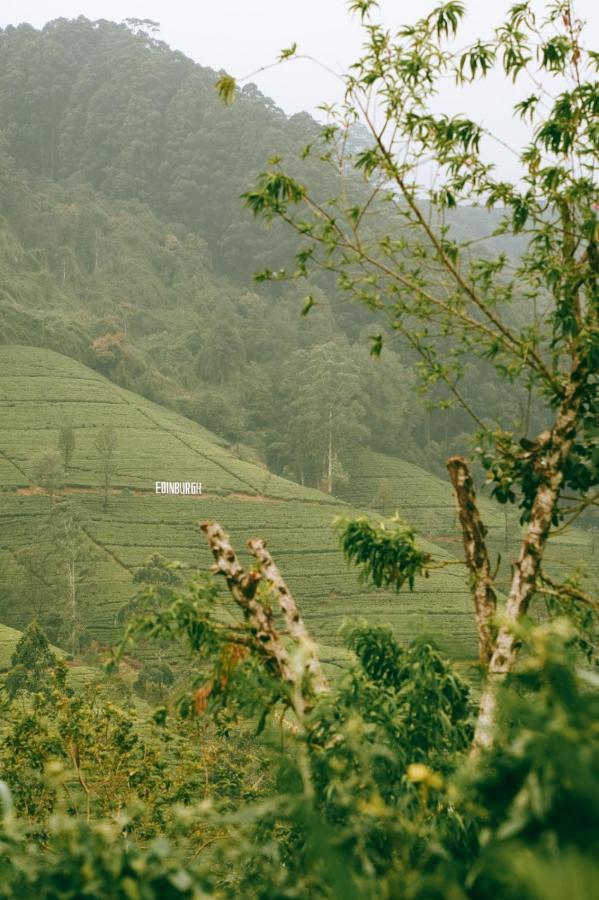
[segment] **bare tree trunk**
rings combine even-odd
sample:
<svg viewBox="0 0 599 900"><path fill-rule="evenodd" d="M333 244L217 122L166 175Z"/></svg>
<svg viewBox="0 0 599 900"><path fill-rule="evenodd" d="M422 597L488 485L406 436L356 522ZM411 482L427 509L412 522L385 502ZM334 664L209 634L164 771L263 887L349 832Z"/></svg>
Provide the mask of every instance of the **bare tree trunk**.
<svg viewBox="0 0 599 900"><path fill-rule="evenodd" d="M74 560L70 559L67 563L68 588L69 594L69 601L71 609L72 627L72 633L71 637L72 645L72 653L75 654L76 650L76 636L77 618L76 595L75 565Z"/></svg>
<svg viewBox="0 0 599 900"><path fill-rule="evenodd" d="M486 543L486 531L479 514L473 482L465 459L459 456L453 456L447 461L447 468L454 489L462 532L466 564L472 575L475 613L479 639L479 656L481 664L486 669L491 659L495 637L493 625L497 603Z"/></svg>
<svg viewBox="0 0 599 900"><path fill-rule="evenodd" d="M315 693L321 693L328 690L328 684L322 672L319 660L313 643L297 606L295 600L266 547L266 543L261 539L253 539L248 542L248 547L258 563L263 577L277 596L289 633L292 638L304 652L305 658L304 664L307 670L313 677L313 685Z"/></svg>
<svg viewBox="0 0 599 900"><path fill-rule="evenodd" d="M285 683L292 685L296 683L297 677L290 663L288 654L274 625L272 613L255 596L261 576L258 572L245 572L238 559L226 533L218 523L206 521L199 526L206 536L215 560L213 571L224 576L233 599L241 608L256 638L257 645L267 661L269 668Z"/></svg>
<svg viewBox="0 0 599 900"><path fill-rule="evenodd" d="M260 572L254 571L245 572L238 559L226 533L218 523L204 522L199 526L206 535L215 560L214 571L225 576L232 597L241 608L254 634L256 649L263 657L271 673L290 688L290 704L300 719L309 707L314 693L321 693L328 689L315 649L292 596L262 539L249 540L248 545L260 567ZM287 649L275 627L272 610L255 596L261 581L265 581L278 598L291 638L306 652L300 666L294 666L291 662ZM309 680L305 678L306 672L313 676Z"/></svg>
<svg viewBox="0 0 599 900"><path fill-rule="evenodd" d="M543 478L531 508L529 524L521 545L519 557L515 564L511 587L505 611L504 621L498 631L489 665L487 681L482 694L474 740L475 747L488 747L492 745L496 708L496 686L508 674L514 663L520 645L513 628L526 613L536 588L545 549L564 475L564 464L571 450L576 432L576 423L579 406L577 377L574 372L553 428L539 436L534 452L536 472Z"/></svg>
<svg viewBox="0 0 599 900"><path fill-rule="evenodd" d="M327 475L327 490L330 495L333 491L333 440L332 417L332 409L330 409L329 414L328 448Z"/></svg>

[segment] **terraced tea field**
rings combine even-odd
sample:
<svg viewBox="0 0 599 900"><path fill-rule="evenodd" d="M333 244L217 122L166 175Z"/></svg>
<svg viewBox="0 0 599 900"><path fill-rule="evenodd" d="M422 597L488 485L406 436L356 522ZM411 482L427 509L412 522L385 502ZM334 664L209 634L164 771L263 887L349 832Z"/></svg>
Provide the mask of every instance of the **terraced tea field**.
<svg viewBox="0 0 599 900"><path fill-rule="evenodd" d="M433 634L444 649L456 658L467 659L475 656L475 640L463 569L453 565L417 582L415 590L398 596L366 590L341 557L331 525L334 516L369 506L379 480L386 477L392 483L392 506L418 527L436 556L448 559L458 551L450 486L414 466L373 453L357 457L350 504L275 476L260 467L237 459L221 440L197 424L121 388L69 358L38 348L0 347L0 405L3 417L0 438L0 581L2 590L17 598L23 573L18 562L18 551L44 538L42 533L50 507L50 497L33 486L31 464L36 455L56 448L59 425L69 419L76 430L76 448L65 491L83 511L94 564L80 587L80 599L92 634L103 643L115 639L117 610L133 595L132 575L152 551L196 566L212 562L196 526L200 519L216 519L225 526L245 559L244 542L255 534L266 538L317 639L335 656L339 626L346 616L362 615L375 622L390 622L402 641L424 631ZM118 438L117 462L108 512L102 510L100 463L94 443L100 425L112 423ZM201 497L155 495L155 481L202 481L204 492ZM500 510L490 522L493 540L503 540L504 519ZM578 536L580 552L586 551L587 535ZM11 624L19 625L18 602ZM563 552L572 560L570 544Z"/></svg>
<svg viewBox="0 0 599 900"><path fill-rule="evenodd" d="M349 465L350 481L343 491L343 497L354 505L366 509L376 507L379 512L382 508L380 491L381 481L386 484L385 513L390 516L397 511L404 520L410 522L420 533L449 538L456 538L457 515L451 487L448 480L444 480L406 461L367 450L357 452ZM503 536L505 528L504 514L497 504L482 496L479 500L482 514L491 534ZM517 516L511 512L507 528L513 528L517 523Z"/></svg>
<svg viewBox="0 0 599 900"><path fill-rule="evenodd" d="M125 390L69 358L38 348L4 347L0 349L0 404L3 424L0 434L0 567L4 589L17 591L21 573L14 554L39 537L50 507L50 497L33 486L30 464L38 453L56 448L59 425L69 419L76 429L76 449L65 490L81 508L87 520L87 532L94 549L94 568L80 590L92 634L103 642L116 635L115 615L132 594L132 575L153 550L187 563L209 565L210 559L197 528L198 519L217 519L227 528L240 551L251 535L266 537L318 640L334 648L341 620L350 615L365 615L373 621L391 622L402 640L425 629L437 635L440 643L456 657L472 657L475 643L462 569L451 567L416 585L416 591L398 596L370 592L362 587L341 556L331 524L334 516L352 509L343 502L275 476L260 467L236 459L221 440L198 425ZM119 443L116 474L108 512L102 510L100 465L94 443L99 426L109 422L115 427ZM201 497L157 496L154 491L155 480L201 480L205 492Z"/></svg>

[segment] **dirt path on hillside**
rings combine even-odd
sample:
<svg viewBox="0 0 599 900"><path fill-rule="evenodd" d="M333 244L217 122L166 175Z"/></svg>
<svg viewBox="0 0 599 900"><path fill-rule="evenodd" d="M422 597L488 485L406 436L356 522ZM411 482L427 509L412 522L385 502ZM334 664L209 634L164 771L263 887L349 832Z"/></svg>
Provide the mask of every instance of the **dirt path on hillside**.
<svg viewBox="0 0 599 900"><path fill-rule="evenodd" d="M167 495L173 497L197 500L209 499L234 500L239 500L243 502L284 502L286 501L261 494L248 494L237 492L232 492L222 496L214 492L203 492L202 494L190 495ZM75 495L103 495L103 490L87 487L67 487L54 492L55 497ZM110 496L121 496L127 490L135 496L168 496L166 495L157 495L152 489L134 488L114 488L109 491ZM2 493L13 493L20 496L29 496L42 495L49 496L49 491L38 486L16 488Z"/></svg>

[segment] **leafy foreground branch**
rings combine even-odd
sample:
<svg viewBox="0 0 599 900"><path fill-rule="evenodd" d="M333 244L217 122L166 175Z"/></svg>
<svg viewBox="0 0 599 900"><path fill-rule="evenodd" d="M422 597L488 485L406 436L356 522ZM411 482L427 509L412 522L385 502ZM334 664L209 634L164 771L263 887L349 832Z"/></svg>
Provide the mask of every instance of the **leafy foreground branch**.
<svg viewBox="0 0 599 900"><path fill-rule="evenodd" d="M308 280L331 286L380 316L380 332L371 336L373 355L379 356L386 340L410 353L425 390L433 389L442 406L459 406L473 423L473 458L486 468L492 497L501 504L518 503L524 528L501 621L495 615L497 589L466 458L447 463L457 498L485 676L475 741L488 748L496 736L496 688L514 667L519 646L518 628L544 583L543 561L554 531L563 529L594 502L593 488L599 481L597 374L599 355L599 194L596 176L598 161L599 55L585 44L583 25L567 0L546 3L540 16L530 2L514 4L494 33L465 45L460 32L466 6L455 0L440 5L414 23L392 30L377 20L377 2L365 0L349 4L364 26L364 51L346 73L344 102L326 109L329 120L303 154L337 173L337 193L323 197L321 187L298 182L293 165L276 156L244 197L247 207L268 222L279 218L302 242L290 270L257 272L257 281ZM524 145L513 150L517 176L502 178L489 147L504 141L470 117L441 114L437 97L451 79L460 90L494 72L521 92L512 113L529 130ZM523 389L540 428L530 436L530 415L523 414L520 422L491 421L484 405L465 398L460 386L470 367ZM479 206L478 222L488 221L489 234L465 240L459 231L460 213ZM509 236L512 252L485 249L486 237ZM229 78L225 97L231 101L235 89Z"/></svg>
<svg viewBox="0 0 599 900"><path fill-rule="evenodd" d="M80 898L265 898L291 897L444 900L448 897L550 900L593 900L597 881L599 769L596 678L581 667L577 630L563 617L536 628L520 628L518 637L529 653L498 692L498 736L492 748L471 757L473 707L468 687L428 641L419 639L402 649L389 628L351 620L342 633L352 660L337 678L326 679L300 610L262 540L248 542L257 567L245 570L224 530L213 522L201 525L215 559L212 575L185 570L152 557L112 669L130 645L151 640L164 649L171 639L181 660L183 640L191 651L176 706L158 708L151 723L109 700L110 684L77 694L66 686L64 665L55 659L38 627L32 625L15 654L3 706L4 727L0 747L2 822L0 828L0 897ZM388 578L399 557L416 559L409 549L414 536L400 527L388 534L362 523L356 533L364 578L380 577L381 547ZM220 593L214 574L224 581L228 591ZM216 743L207 754L209 734L216 734ZM368 542L375 567L368 568Z"/></svg>

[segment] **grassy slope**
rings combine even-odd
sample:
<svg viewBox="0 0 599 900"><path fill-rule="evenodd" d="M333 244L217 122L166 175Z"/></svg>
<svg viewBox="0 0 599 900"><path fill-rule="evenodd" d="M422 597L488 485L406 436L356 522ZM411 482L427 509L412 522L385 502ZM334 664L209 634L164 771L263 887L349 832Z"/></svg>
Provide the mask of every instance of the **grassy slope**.
<svg viewBox="0 0 599 900"><path fill-rule="evenodd" d="M388 487L388 500L384 511L388 516L398 510L401 517L434 543L443 546L453 554L461 557L460 537L456 529L456 512L450 484L405 461L369 451L362 451L355 456L349 469L350 481L343 495L348 502L365 509L371 508L381 481L386 480ZM599 583L599 560L594 552L591 536L582 529L573 527L564 534L555 536L547 551L547 571L558 577L564 577L580 565L584 567L589 587L596 587ZM493 558L501 554L500 584L504 590L508 587L511 561L517 556L519 531L518 516L516 509L503 507L481 494L479 500L483 519L488 529L488 542Z"/></svg>
<svg viewBox="0 0 599 900"><path fill-rule="evenodd" d="M132 594L131 576L152 550L195 565L211 562L196 527L197 520L208 518L223 522L239 549L251 535L264 535L318 639L326 645L336 645L339 625L346 615L366 615L372 621L391 622L402 639L424 629L435 633L444 647L456 657L472 657L475 648L469 604L461 569L451 567L416 585L416 591L398 596L367 592L342 560L331 525L334 515L351 510L344 503L270 474L262 468L236 459L214 435L192 422L119 387L76 362L49 350L6 346L0 349L0 405L4 422L0 435L0 556L5 579L18 577L13 552L31 541L49 508L49 497L31 491L30 462L36 454L56 446L58 426L68 417L77 429L77 447L68 487L89 518L89 534L96 546L97 562L90 582L81 589L94 635L108 641L115 633L114 616L119 607ZM111 421L118 430L119 446L118 471L108 513L103 513L98 489L100 478L94 440L98 425ZM152 492L157 479L203 481L205 493L202 498L157 496Z"/></svg>

